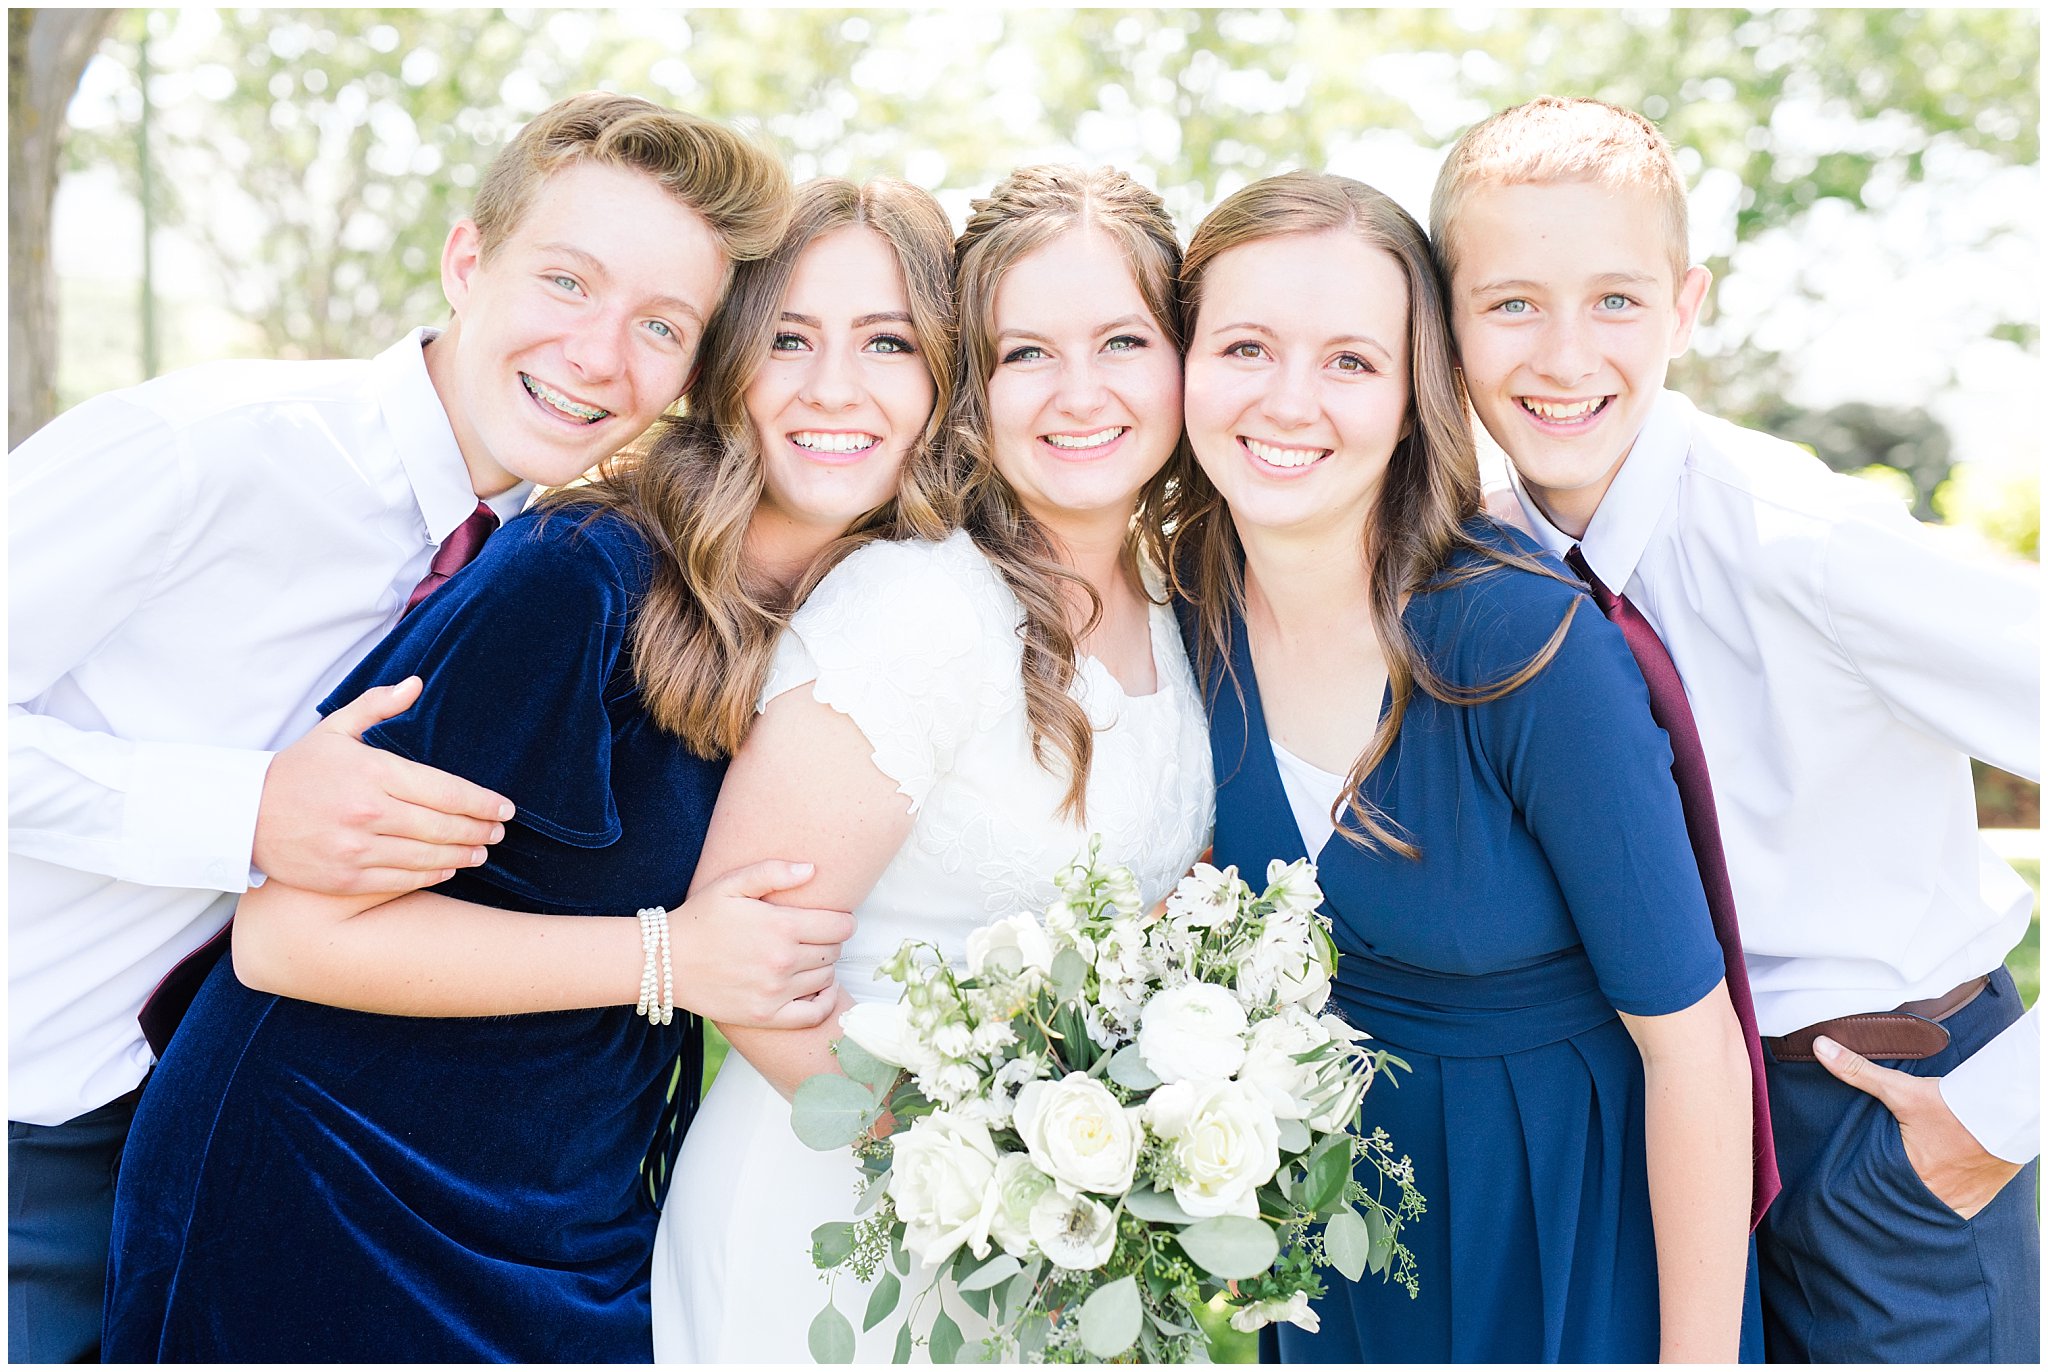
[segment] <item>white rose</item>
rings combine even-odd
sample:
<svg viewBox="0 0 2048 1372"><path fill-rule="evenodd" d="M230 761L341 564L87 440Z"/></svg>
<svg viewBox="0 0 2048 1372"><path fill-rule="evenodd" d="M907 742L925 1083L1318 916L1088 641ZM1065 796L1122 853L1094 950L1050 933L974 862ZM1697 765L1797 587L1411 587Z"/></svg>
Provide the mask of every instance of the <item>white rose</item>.
<svg viewBox="0 0 2048 1372"><path fill-rule="evenodd" d="M1143 1008L1137 1041L1141 1055L1149 1069L1164 1082L1223 1079L1232 1076L1244 1061L1247 1015L1232 994L1220 986L1198 982L1161 991Z"/></svg>
<svg viewBox="0 0 2048 1372"><path fill-rule="evenodd" d="M1279 1166L1278 1129L1272 1112L1248 1085L1227 1081L1198 1084L1186 1081L1157 1087L1144 1108L1145 1118L1159 1138L1167 1143L1169 1156L1180 1179L1171 1186L1176 1199L1187 1213L1201 1219L1227 1214L1257 1217L1256 1189L1272 1178Z"/></svg>
<svg viewBox="0 0 2048 1372"><path fill-rule="evenodd" d="M1000 1157L995 1174L997 1201L991 1224L991 1236L1007 1252L1020 1259L1027 1259L1036 1252L1030 1229L1031 1214L1037 1203L1055 1188L1053 1180L1037 1168L1024 1153L1005 1153Z"/></svg>
<svg viewBox="0 0 2048 1372"><path fill-rule="evenodd" d="M1293 1006L1250 1027L1245 1058L1236 1080L1252 1088L1280 1119L1304 1119L1312 1112L1312 1103L1322 1081L1323 1062L1301 1063L1294 1057L1329 1043L1329 1036L1316 1019Z"/></svg>
<svg viewBox="0 0 2048 1372"><path fill-rule="evenodd" d="M1066 1196L1056 1189L1044 1194L1031 1210L1029 1225L1032 1241L1056 1267L1082 1272L1099 1267L1114 1253L1117 1229L1112 1211L1086 1195Z"/></svg>
<svg viewBox="0 0 2048 1372"><path fill-rule="evenodd" d="M1032 1081L1020 1090L1014 1112L1015 1126L1034 1163L1068 1191L1087 1191L1119 1196L1131 1187L1142 1133L1136 1111L1124 1107L1104 1085L1084 1073L1071 1073L1059 1082Z"/></svg>
<svg viewBox="0 0 2048 1372"><path fill-rule="evenodd" d="M1046 929L1030 915L1021 913L975 929L968 936L966 948L969 975L982 976L991 954L999 950L1010 950L1016 952L1018 969L1044 975L1049 974L1053 958L1053 947Z"/></svg>
<svg viewBox="0 0 2048 1372"><path fill-rule="evenodd" d="M1221 870L1207 863L1198 863L1190 874L1182 879L1166 902L1167 915L1174 921L1202 928L1211 928L1235 918L1238 914L1240 894L1248 894L1248 889L1239 879L1235 865Z"/></svg>
<svg viewBox="0 0 2048 1372"><path fill-rule="evenodd" d="M965 1243L981 1258L990 1252L989 1237L998 1197L994 1184L998 1153L987 1126L937 1109L895 1136L888 1192L905 1227L904 1246L926 1264L936 1266L946 1261Z"/></svg>
<svg viewBox="0 0 2048 1372"><path fill-rule="evenodd" d="M861 1002L843 1012L838 1022L841 1032L874 1057L886 1063L919 1072L930 1071L938 1066L940 1059L912 1026L910 1008L903 1003Z"/></svg>
<svg viewBox="0 0 2048 1372"><path fill-rule="evenodd" d="M1229 1321L1233 1329L1243 1332L1253 1332L1269 1324L1280 1322L1292 1323L1311 1333L1320 1332L1320 1315L1311 1307L1306 1292L1297 1290L1285 1299L1275 1299L1257 1302L1232 1314Z"/></svg>

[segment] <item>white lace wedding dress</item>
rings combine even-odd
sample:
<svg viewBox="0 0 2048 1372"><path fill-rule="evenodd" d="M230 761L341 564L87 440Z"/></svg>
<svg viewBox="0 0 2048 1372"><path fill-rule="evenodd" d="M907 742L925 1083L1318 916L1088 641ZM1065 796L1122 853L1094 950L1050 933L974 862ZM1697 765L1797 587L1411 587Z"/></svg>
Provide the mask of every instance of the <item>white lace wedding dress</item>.
<svg viewBox="0 0 2048 1372"><path fill-rule="evenodd" d="M1132 867L1148 904L1161 899L1205 847L1214 813L1207 729L1174 616L1162 605L1149 616L1156 693L1131 698L1094 658L1083 661L1073 691L1097 727L1085 827L1055 817L1064 784L1033 761L1020 676L1019 605L964 532L942 542L869 545L849 558L818 587L779 646L764 701L802 684L857 723L915 814L911 835L856 911L858 926L838 965L839 981L855 999L895 999L897 984L873 980L875 968L907 939L925 940L957 960L976 926L1021 911L1041 911L1056 895L1050 878L1083 849L1090 831L1104 835L1104 858ZM807 1327L827 1300L827 1284L810 1260L810 1232L823 1221L852 1218L857 1170L848 1152L810 1150L791 1132L789 1105L737 1052L726 1060L683 1145L659 1230L652 1279L655 1357L660 1361L809 1363ZM900 1324L900 1315L859 1336L857 1359L888 1362ZM858 1331L868 1292L841 1272L834 1300ZM973 1338L972 1314L955 1302L946 1309ZM928 1330L937 1302L927 1298L918 1326Z"/></svg>

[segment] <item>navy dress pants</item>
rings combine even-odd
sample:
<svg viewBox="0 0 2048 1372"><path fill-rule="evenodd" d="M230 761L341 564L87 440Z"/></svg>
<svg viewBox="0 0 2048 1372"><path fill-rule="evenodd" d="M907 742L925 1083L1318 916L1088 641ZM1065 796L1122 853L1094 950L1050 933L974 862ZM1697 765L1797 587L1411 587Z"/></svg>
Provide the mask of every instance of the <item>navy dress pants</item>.
<svg viewBox="0 0 2048 1372"><path fill-rule="evenodd" d="M103 1307L116 1177L140 1090L54 1127L9 1121L9 1362L99 1362Z"/></svg>
<svg viewBox="0 0 2048 1372"><path fill-rule="evenodd" d="M1909 1165L1897 1121L1879 1100L1837 1081L1820 1063L1770 1062L1767 1075L1784 1191L1769 1210L1758 1234L1767 1356L1773 1362L2039 1362L2040 1234L2036 1208L2038 1159L2030 1163L1977 1215L1966 1221L1932 1194ZM2009 972L2000 967L1983 993L1944 1022L1952 1038L1945 1052L1924 1060L1881 1063L1920 1076L1943 1076L2021 1015L2022 1008Z"/></svg>

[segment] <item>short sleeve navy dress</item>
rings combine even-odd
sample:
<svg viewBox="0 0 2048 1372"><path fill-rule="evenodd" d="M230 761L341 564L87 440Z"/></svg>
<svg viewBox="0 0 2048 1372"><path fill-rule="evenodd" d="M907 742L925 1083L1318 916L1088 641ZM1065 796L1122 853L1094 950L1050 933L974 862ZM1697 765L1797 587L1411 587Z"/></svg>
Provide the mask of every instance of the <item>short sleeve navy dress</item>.
<svg viewBox="0 0 2048 1372"><path fill-rule="evenodd" d="M1419 861L1333 837L1316 857L1341 956L1333 1006L1414 1068L1378 1081L1363 1102L1365 1129L1385 1128L1397 1154L1410 1154L1428 1212L1402 1235L1418 1262L1419 1298L1370 1274L1353 1284L1331 1271L1318 1334L1281 1325L1277 1353L1283 1362L1655 1362L1658 1351L1658 1287L1646 1169L1643 1065L1615 1011L1647 1016L1684 1010L1716 986L1724 971L1670 771L1670 745L1649 714L1647 690L1621 636L1575 584L1507 568L1414 595L1403 617L1426 656L1450 682L1473 686L1507 679L1542 647L1576 599L1580 603L1560 652L1533 681L1497 701L1459 708L1415 692L1392 751L1365 781L1365 797L1421 847ZM1226 680L1211 692L1212 750L1218 788L1214 862L1261 874L1271 858L1300 859L1305 849L1276 768L1241 622L1234 621L1232 659L1244 704ZM1518 535L1485 521L1472 530L1523 553L1537 550ZM1753 1299L1745 1326L1745 1350L1760 1349Z"/></svg>
<svg viewBox="0 0 2048 1372"><path fill-rule="evenodd" d="M669 1088L699 1060L694 1025L651 1026L627 1007L487 1018L422 1019L358 1013L246 990L224 958L206 984L144 1093L120 1175L104 1343L108 1361L649 1361L649 1264L658 1216L638 1178ZM563 916L620 915L685 897L724 770L654 725L635 686L628 628L653 566L647 544L618 517L574 509L511 520L475 561L404 620L324 704L330 710L369 687L420 674L426 689L415 707L367 735L376 745L472 779L511 798L519 812L487 862L436 889L477 904Z"/></svg>

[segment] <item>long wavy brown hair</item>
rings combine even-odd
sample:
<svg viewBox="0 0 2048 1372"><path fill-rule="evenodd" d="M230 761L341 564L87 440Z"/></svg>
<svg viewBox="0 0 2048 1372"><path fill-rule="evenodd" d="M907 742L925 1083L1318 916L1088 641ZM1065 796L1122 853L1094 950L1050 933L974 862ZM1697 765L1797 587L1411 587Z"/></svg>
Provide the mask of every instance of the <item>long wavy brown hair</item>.
<svg viewBox="0 0 2048 1372"><path fill-rule="evenodd" d="M776 642L792 611L828 571L854 549L877 538L943 538L956 521L939 445L955 368L955 328L950 278L951 228L943 211L927 192L901 181L820 179L799 188L791 225L772 254L737 267L731 292L708 328L681 415L662 419L649 439L605 461L594 483L545 494L546 508L611 510L633 522L657 552L655 574L634 622L631 649L638 687L653 719L704 758L731 756L752 722ZM795 587L782 585L749 564L743 552L746 529L765 488L761 441L745 411L745 394L767 358L786 290L801 255L817 239L849 225L867 227L887 241L904 275L915 343L935 383L934 411L903 464L892 498L861 516L817 558Z"/></svg>
<svg viewBox="0 0 2048 1372"><path fill-rule="evenodd" d="M1391 707L1353 767L1331 815L1347 838L1367 849L1382 844L1412 859L1420 853L1393 821L1365 801L1362 783L1390 752L1415 690L1452 704L1471 705L1498 699L1531 680L1556 654L1578 605L1575 600L1542 649L1504 680L1472 686L1450 682L1437 673L1411 637L1400 615L1407 598L1510 566L1563 580L1535 559L1503 550L1476 538L1468 526L1481 510L1481 489L1464 387L1457 370L1441 284L1421 227L1393 199L1353 179L1299 170L1256 182L1227 198L1204 219L1190 243L1181 273L1182 304L1191 326L1199 316L1206 273L1220 256L1246 244L1283 235L1345 231L1394 259L1408 286L1410 392L1405 436L1396 444L1362 535L1360 553L1367 569L1373 626L1388 668ZM1173 463L1171 496L1159 514L1174 591L1193 603L1200 627L1194 657L1206 690L1225 678L1242 694L1229 665L1229 620L1245 607L1242 546L1223 499L1189 454Z"/></svg>
<svg viewBox="0 0 2048 1372"><path fill-rule="evenodd" d="M997 365L995 299L1006 273L1025 256L1071 230L1085 226L1106 234L1121 247L1153 320L1179 352L1185 349L1185 329L1175 284L1182 254L1175 227L1159 196L1121 171L1045 165L1019 168L977 201L955 248L955 285L960 317L958 378L947 423L947 476L960 503L959 520L1022 606L1022 678L1035 760L1046 769L1063 769L1069 782L1058 813L1076 821L1085 820L1085 792L1095 739L1086 711L1068 694L1078 669L1079 642L1098 622L1103 606L1095 589L1062 561L1047 529L1026 510L993 463L987 387ZM1124 549L1124 568L1137 584L1140 561L1163 553L1153 513L1164 501L1172 460L1139 492L1138 511ZM1090 611L1078 628L1070 621L1068 587L1086 596Z"/></svg>

